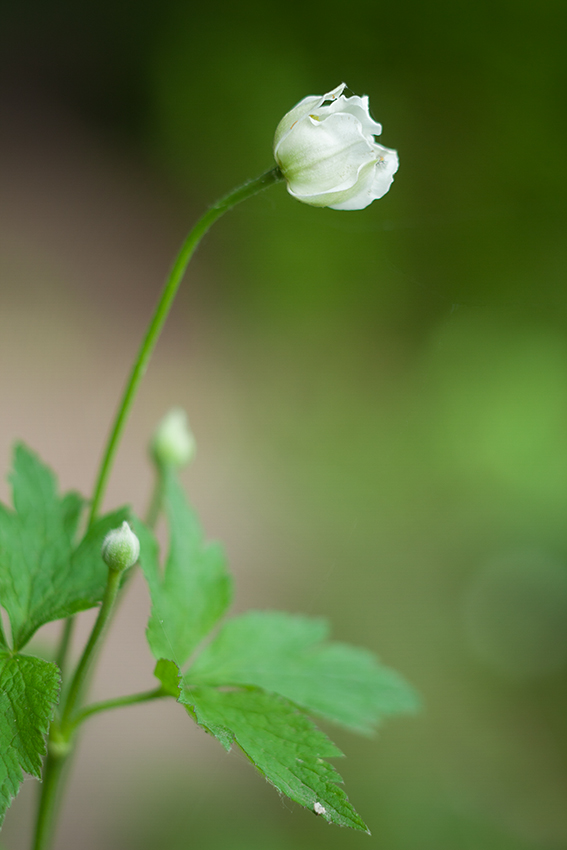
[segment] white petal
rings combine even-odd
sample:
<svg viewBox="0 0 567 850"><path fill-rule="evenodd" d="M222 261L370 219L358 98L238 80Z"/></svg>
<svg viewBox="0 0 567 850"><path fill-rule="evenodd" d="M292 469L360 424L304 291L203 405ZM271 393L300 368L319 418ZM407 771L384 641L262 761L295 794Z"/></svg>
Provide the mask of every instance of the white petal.
<svg viewBox="0 0 567 850"><path fill-rule="evenodd" d="M326 100L334 100L340 96L346 87L346 83L341 83L339 86L324 95L308 96L302 100L289 112L284 117L277 126L274 138L273 146L274 156L277 156L279 146L300 119L309 114L317 110Z"/></svg>
<svg viewBox="0 0 567 850"><path fill-rule="evenodd" d="M375 160L374 144L369 144L364 136L358 119L344 112L328 116L324 121L317 121L309 116L297 123L292 134L281 142L278 153L278 162L294 194L305 195L333 192L352 187L356 182L361 167Z"/></svg>
<svg viewBox="0 0 567 850"><path fill-rule="evenodd" d="M361 122L364 131L372 135L380 135L382 131L382 125L374 120L370 115L368 100L368 96L358 97L354 96L346 99L346 111L356 116Z"/></svg>
<svg viewBox="0 0 567 850"><path fill-rule="evenodd" d="M356 186L356 192L345 193L344 197L336 202L327 204L330 208L340 210L355 210L364 208L387 193L392 183L399 164L398 156L396 151L376 145L382 157L361 178Z"/></svg>
<svg viewBox="0 0 567 850"><path fill-rule="evenodd" d="M386 148L380 145L376 145L381 158L376 167L372 189L374 199L381 198L389 190L399 166L399 160L397 151Z"/></svg>
<svg viewBox="0 0 567 850"><path fill-rule="evenodd" d="M372 200L367 198L373 180L375 161L360 165L355 182L349 186L336 188L330 191L315 193L308 195L295 193L288 185L288 191L299 200L314 206L350 209L358 209L368 205ZM351 199L355 200L351 206Z"/></svg>
<svg viewBox="0 0 567 850"><path fill-rule="evenodd" d="M343 82L334 89L322 96L321 104L322 103L328 100L334 100L340 97L346 87L346 83Z"/></svg>
<svg viewBox="0 0 567 850"><path fill-rule="evenodd" d="M331 209L346 211L360 210L364 209L372 203L375 198L371 191L372 179L366 181L357 187L357 193L353 195L351 194L343 200L336 203L326 204Z"/></svg>
<svg viewBox="0 0 567 850"><path fill-rule="evenodd" d="M314 110L322 102L320 96L308 96L301 101L289 112L282 118L277 127L274 138L273 147L274 156L277 158L279 147L283 140L286 138L297 122Z"/></svg>
<svg viewBox="0 0 567 850"><path fill-rule="evenodd" d="M369 112L368 96L357 97L359 96L345 97L338 97L336 101L328 106L322 106L317 110L317 114L322 117L323 115L338 112L342 112L351 114L358 118L365 133L369 134L369 136L380 135L382 131L382 125L372 119Z"/></svg>

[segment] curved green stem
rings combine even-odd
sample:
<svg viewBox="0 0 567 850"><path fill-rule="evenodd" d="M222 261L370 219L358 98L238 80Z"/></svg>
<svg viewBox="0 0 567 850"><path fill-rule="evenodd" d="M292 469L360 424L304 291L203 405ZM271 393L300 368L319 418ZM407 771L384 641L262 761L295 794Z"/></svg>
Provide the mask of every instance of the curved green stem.
<svg viewBox="0 0 567 850"><path fill-rule="evenodd" d="M76 714L67 724L67 733L58 746L53 746L45 761L43 772L43 779L36 823L33 850L45 850L49 845L57 805L58 787L66 760L71 751L71 745L70 740L76 730L87 718L99 713L115 708L128 706L170 696L161 686L149 691L94 703Z"/></svg>
<svg viewBox="0 0 567 850"><path fill-rule="evenodd" d="M108 574L108 579L104 597L99 613L89 639L77 667L64 703L61 719L61 732L66 735L77 703L80 697L83 686L98 645L110 617L120 586L121 572L109 569Z"/></svg>
<svg viewBox="0 0 567 850"><path fill-rule="evenodd" d="M74 629L75 617L69 617L64 622L60 643L56 659L56 663L60 670L62 676L64 675L67 661L67 657L71 643Z"/></svg>
<svg viewBox="0 0 567 850"><path fill-rule="evenodd" d="M255 180L250 181L230 193L210 207L204 215L199 219L186 238L174 263L140 348L123 394L101 463L92 501L89 525L96 519L104 494L118 445L139 386L146 370L151 356L189 262L201 239L216 220L235 205L273 184L284 180L280 170L276 167Z"/></svg>
<svg viewBox="0 0 567 850"><path fill-rule="evenodd" d="M71 723L73 731L89 717L95 714L120 707L124 707L169 696L169 695L161 686L148 691L95 703L83 709L72 719Z"/></svg>

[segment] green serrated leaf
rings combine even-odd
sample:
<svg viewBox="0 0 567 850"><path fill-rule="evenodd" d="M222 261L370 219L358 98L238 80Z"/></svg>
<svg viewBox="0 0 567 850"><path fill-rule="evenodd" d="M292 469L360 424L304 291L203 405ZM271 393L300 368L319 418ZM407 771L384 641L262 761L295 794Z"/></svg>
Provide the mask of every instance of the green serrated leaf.
<svg viewBox="0 0 567 850"><path fill-rule="evenodd" d="M368 828L349 802L344 790L337 785L343 781L333 766L325 759L341 756L341 752L312 722L308 717L284 698L257 689L222 691L210 688L183 689L180 698L200 726L216 737L228 751L235 742L266 779L285 795L333 823L368 832Z"/></svg>
<svg viewBox="0 0 567 850"><path fill-rule="evenodd" d="M196 515L187 503L184 493L177 479L172 474L165 477L164 500L169 529L169 551L164 571L159 570L157 545L151 532L139 523L134 527L141 543L140 563L148 582L153 607L147 629L147 637L152 652L157 659L168 658L182 666L226 611L231 601L232 586L221 547L216 544L206 544Z"/></svg>
<svg viewBox="0 0 567 850"><path fill-rule="evenodd" d="M213 641L203 650L186 675L185 684L216 686L255 686L280 694L309 711L359 732L370 734L383 716L412 711L418 707L418 698L412 688L394 671L380 664L371 652L338 642L324 643L329 631L325 620L277 612L252 612L228 621Z"/></svg>
<svg viewBox="0 0 567 850"><path fill-rule="evenodd" d="M325 621L275 612L252 612L228 622L203 650L183 677L179 670L225 611L229 601L229 587L224 562L208 557L197 521L175 479L169 477L165 489L170 535L170 549L165 569L160 571L158 545L152 533L139 522L134 526L141 543L140 562L150 587L152 610L147 635L151 649L158 661L154 672L166 692L177 699L200 726L215 736L228 751L235 742L266 778L283 793L330 822L360 830L369 831L339 786L342 778L326 760L342 754L316 727L304 711L312 712L359 731L371 732L382 715L411 710L418 704L414 693L395 672L381 666L370 652L338 643L325 642L329 632Z"/></svg>
<svg viewBox="0 0 567 850"><path fill-rule="evenodd" d="M60 684L59 671L55 664L30 656L16 655L6 652L0 652L0 826L12 799L16 796L23 780L25 772L37 778L41 776L42 757L46 751L44 739L58 699Z"/></svg>
<svg viewBox="0 0 567 850"><path fill-rule="evenodd" d="M97 604L102 598L106 581L106 568L100 554L100 545L107 531L121 523L130 513L125 509L104 517L91 530L76 550L74 541L84 501L74 492L59 498L55 476L32 452L20 444L15 447L13 471L11 477L15 512L0 504L0 603L9 614L14 648L21 649L40 626L50 621L67 617Z"/></svg>
<svg viewBox="0 0 567 850"><path fill-rule="evenodd" d="M61 500L61 513L64 530L67 538L71 541L76 539L81 514L85 504L85 500L77 493L72 491L65 494Z"/></svg>
<svg viewBox="0 0 567 850"><path fill-rule="evenodd" d="M9 480L12 486L13 504L16 511L22 519L32 518L32 522L37 522L38 514L44 517L61 511L57 494L57 484L55 476L51 470L40 461L36 454L32 453L23 443L19 443L14 446L13 469L9 476ZM68 515L68 508L64 513Z"/></svg>

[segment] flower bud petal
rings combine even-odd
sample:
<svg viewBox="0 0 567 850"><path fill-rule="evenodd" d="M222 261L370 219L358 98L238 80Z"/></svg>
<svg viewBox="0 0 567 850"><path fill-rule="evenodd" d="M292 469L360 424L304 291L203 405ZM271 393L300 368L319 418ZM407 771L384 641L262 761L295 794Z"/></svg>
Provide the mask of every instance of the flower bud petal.
<svg viewBox="0 0 567 850"><path fill-rule="evenodd" d="M374 136L381 133L382 127L370 116L367 96L344 97L344 83L323 96L308 96L280 120L274 139L274 156L287 182L289 193L302 202L317 206L339 209L362 209L388 191L398 167L397 152L375 142Z"/></svg>
<svg viewBox="0 0 567 850"><path fill-rule="evenodd" d="M131 529L128 523L124 521L121 527L113 530L108 533L105 538L102 545L102 558L110 569L120 572L130 568L137 562L140 552L140 543L138 538Z"/></svg>
<svg viewBox="0 0 567 850"><path fill-rule="evenodd" d="M186 412L179 408L171 409L158 425L151 444L151 452L154 458L159 464L168 466L181 467L187 464L194 456L196 449L196 445L194 437L188 426Z"/></svg>

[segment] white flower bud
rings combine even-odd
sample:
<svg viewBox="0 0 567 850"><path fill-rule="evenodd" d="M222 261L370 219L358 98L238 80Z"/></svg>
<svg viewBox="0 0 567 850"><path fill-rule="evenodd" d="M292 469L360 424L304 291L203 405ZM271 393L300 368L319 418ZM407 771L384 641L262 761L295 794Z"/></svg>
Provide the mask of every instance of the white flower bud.
<svg viewBox="0 0 567 850"><path fill-rule="evenodd" d="M167 413L158 426L151 443L151 451L154 458L159 464L180 467L186 465L194 456L196 449L196 445L194 437L188 426L186 412L179 408L174 408Z"/></svg>
<svg viewBox="0 0 567 850"><path fill-rule="evenodd" d="M322 96L308 96L286 114L277 127L274 140L274 156L286 180L289 193L300 201L316 206L344 210L362 209L388 192L399 163L397 152L377 144L373 137L381 133L383 127L372 119L369 112L368 97L345 97L342 93L346 87L344 83Z"/></svg>
<svg viewBox="0 0 567 850"><path fill-rule="evenodd" d="M140 543L138 538L131 529L128 523L124 521L121 527L110 531L105 538L102 545L102 558L110 569L120 572L130 568L137 562L140 552Z"/></svg>

